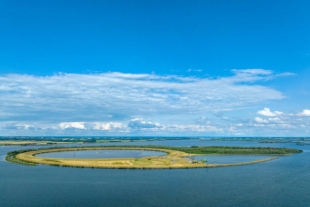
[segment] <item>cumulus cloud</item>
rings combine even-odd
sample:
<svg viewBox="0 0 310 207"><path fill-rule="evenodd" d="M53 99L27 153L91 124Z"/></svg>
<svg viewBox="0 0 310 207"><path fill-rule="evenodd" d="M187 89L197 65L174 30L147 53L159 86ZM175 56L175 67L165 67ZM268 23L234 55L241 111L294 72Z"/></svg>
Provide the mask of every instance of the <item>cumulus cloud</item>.
<svg viewBox="0 0 310 207"><path fill-rule="evenodd" d="M224 116L226 124L233 121L229 116L223 114L223 119L217 121L211 120L216 118L208 115L213 114L239 110L255 106L268 101L284 99L284 95L280 91L259 83L258 81L271 79L281 75L268 70L258 69L239 70L233 69L233 75L226 77L198 77L192 76L188 77L173 75L137 74L112 72L99 74L66 74L62 73L49 76L39 76L15 74L0 75L0 100L1 104L0 111L0 122L14 121L17 123L0 126L2 130L9 130L10 127L22 130L44 130L65 131L72 129L81 133L90 131L103 132L126 132L145 130L167 132L214 132L221 133L225 131L225 127L221 126ZM275 117L283 113L278 111L272 112L266 107L260 115Z"/></svg>
<svg viewBox="0 0 310 207"><path fill-rule="evenodd" d="M160 134L166 135L170 133L192 134L208 132L209 133L219 132L220 133L224 132L224 130L215 126L210 125L188 124L190 125L170 124L164 125L159 123L148 121L141 119L136 118L131 120L127 123L113 122L64 122L52 124L52 123L9 122L1 123L0 121L0 132L4 130L10 132L11 132L15 135L19 134L24 136L28 135L32 135L38 132L42 134L55 135L78 135L81 133L86 134L90 133L94 133L98 135L107 135L112 133L116 133L122 135L133 133L141 132L145 133L149 135L154 135L154 131ZM69 130L70 134L66 134Z"/></svg>
<svg viewBox="0 0 310 207"><path fill-rule="evenodd" d="M284 122L281 120L283 119L281 119L278 117L273 117L275 118L271 118L267 119L271 122L280 123Z"/></svg>
<svg viewBox="0 0 310 207"><path fill-rule="evenodd" d="M303 110L302 112L298 113L298 116L310 116L310 110L308 109Z"/></svg>
<svg viewBox="0 0 310 207"><path fill-rule="evenodd" d="M127 126L122 123L116 122L111 122L105 123L97 122L91 124L92 128L92 129L96 130L113 131L124 131L124 130L126 131Z"/></svg>
<svg viewBox="0 0 310 207"><path fill-rule="evenodd" d="M141 129L148 128L146 129L153 128L159 128L163 127L161 125L157 123L144 121L143 119L136 118L131 120L130 120L128 124L128 127L136 129Z"/></svg>
<svg viewBox="0 0 310 207"><path fill-rule="evenodd" d="M283 121L279 118L277 117L274 118L268 118L269 121L274 122L278 122L278 123Z"/></svg>
<svg viewBox="0 0 310 207"><path fill-rule="evenodd" d="M217 78L219 79L193 77L171 76L163 76L151 74L134 74L116 73L90 74L59 74L51 76L39 76L12 74L0 76L1 87L0 89L1 113L7 115L0 117L0 119L5 120L31 119L36 120L60 120L67 122L72 120L105 121L110 121L120 119L126 119L136 116L142 116L193 113L199 114L208 111L222 111L236 109L269 100L278 100L284 98L282 93L272 88L260 85L246 84L238 84L240 81L240 74L247 74L242 81L247 82L251 82L259 78L260 74L270 74L269 71L259 70L234 70L236 76Z"/></svg>
<svg viewBox="0 0 310 207"><path fill-rule="evenodd" d="M257 112L257 114L265 116L273 117L274 116L278 116L283 114L283 112L277 111L272 112L269 108L264 108L264 109Z"/></svg>
<svg viewBox="0 0 310 207"><path fill-rule="evenodd" d="M14 135L18 134L18 132L25 133L38 131L45 130L58 130L62 129L60 128L58 123L43 123L39 122L21 121L7 121L5 122L0 122L0 132L2 129L2 133L0 133L1 134L3 134L3 132L9 131L13 132L13 136ZM20 135L24 135L26 134L22 134Z"/></svg>
<svg viewBox="0 0 310 207"><path fill-rule="evenodd" d="M89 130L111 131L118 131L120 132L127 131L127 125L124 124L119 122L63 122L58 125L61 130L70 129Z"/></svg>
<svg viewBox="0 0 310 207"><path fill-rule="evenodd" d="M269 123L268 120L263 119L259 117L255 117L255 121L258 123Z"/></svg>
<svg viewBox="0 0 310 207"><path fill-rule="evenodd" d="M84 123L85 122L63 122L59 124L59 127L62 129L86 129Z"/></svg>
<svg viewBox="0 0 310 207"><path fill-rule="evenodd" d="M243 130L239 130L243 133L248 134L255 133L257 137L260 133L262 136L307 136L310 132L310 119L306 116L301 114L308 114L306 113L300 113L294 114L287 112L282 114L278 117L274 116L272 117L264 116L267 118L255 117L253 121L248 122L244 122L244 126Z"/></svg>
<svg viewBox="0 0 310 207"><path fill-rule="evenodd" d="M275 136L304 135L310 133L310 121L308 117L295 115L293 116L286 113L280 117L269 117L265 118L257 117L251 120L242 119L238 120L234 119L229 119L232 121L220 122L213 120L211 123L207 121L201 122L200 123L193 120L196 124L190 124L162 123L153 121L149 119L147 121L142 118L137 118L128 120L121 122L62 122L58 123L48 122L18 121L14 121L0 122L0 133L3 135L23 136L30 135L70 135L89 135L89 134L101 136L108 135L146 135L150 136L159 135L184 135L188 136L193 135L206 136L211 135L228 136L226 135L247 136L255 136L260 135ZM217 120L221 120L220 116Z"/></svg>

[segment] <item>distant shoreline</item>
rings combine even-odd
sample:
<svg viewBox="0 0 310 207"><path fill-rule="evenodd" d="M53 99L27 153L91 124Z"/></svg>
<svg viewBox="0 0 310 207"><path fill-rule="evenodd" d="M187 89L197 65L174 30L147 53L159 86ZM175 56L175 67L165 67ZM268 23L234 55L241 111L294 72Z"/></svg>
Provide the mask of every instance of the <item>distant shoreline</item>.
<svg viewBox="0 0 310 207"><path fill-rule="evenodd" d="M125 137L91 137L87 136L79 137L26 137L0 137L0 146L44 146L48 145L53 146L53 145L74 144L85 144L116 143L139 142L144 142L176 140L197 140L205 142L220 141L222 142L229 141L254 142L270 144L285 144L290 143L298 145L310 145L310 137L217 137L208 137L210 138L202 137L143 137L139 136Z"/></svg>

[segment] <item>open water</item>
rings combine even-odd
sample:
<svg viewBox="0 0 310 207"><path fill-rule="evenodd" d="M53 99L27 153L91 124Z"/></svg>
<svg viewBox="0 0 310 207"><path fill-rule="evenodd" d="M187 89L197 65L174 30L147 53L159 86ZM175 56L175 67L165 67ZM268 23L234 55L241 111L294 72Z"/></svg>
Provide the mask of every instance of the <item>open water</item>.
<svg viewBox="0 0 310 207"><path fill-rule="evenodd" d="M57 167L41 165L37 166L25 166L7 162L3 159L8 151L29 148L25 147L0 146L0 207L15 206L47 207L62 206L74 206L78 207L91 206L116 206L120 207L135 206L222 206L289 206L310 206L310 146L300 146L293 144L268 144L249 142L231 142L188 140L176 140L178 141L136 142L127 144L134 145L143 144L181 146L204 145L257 146L290 147L302 149L304 153L281 157L277 160L256 164L230 167L191 169L130 170L118 169L97 169Z"/></svg>

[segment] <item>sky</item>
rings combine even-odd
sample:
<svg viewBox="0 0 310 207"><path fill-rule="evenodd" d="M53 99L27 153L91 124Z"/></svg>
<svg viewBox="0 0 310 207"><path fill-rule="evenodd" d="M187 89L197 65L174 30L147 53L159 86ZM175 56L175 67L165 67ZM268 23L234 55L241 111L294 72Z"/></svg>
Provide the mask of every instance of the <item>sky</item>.
<svg viewBox="0 0 310 207"><path fill-rule="evenodd" d="M200 136L204 137L251 136L310 136L310 16L309 11L310 1L306 0L247 1L243 0L158 0L154 1L130 0L83 1L79 0L50 0L42 1L0 0L0 136Z"/></svg>

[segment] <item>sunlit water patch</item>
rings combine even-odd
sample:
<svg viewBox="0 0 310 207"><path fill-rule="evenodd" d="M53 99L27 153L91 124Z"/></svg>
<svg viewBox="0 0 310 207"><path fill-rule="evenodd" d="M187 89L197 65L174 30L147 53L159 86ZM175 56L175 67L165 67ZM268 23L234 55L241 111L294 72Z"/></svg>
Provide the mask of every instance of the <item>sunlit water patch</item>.
<svg viewBox="0 0 310 207"><path fill-rule="evenodd" d="M137 158L151 156L161 156L166 155L166 153L157 151L143 150L84 150L82 151L73 151L57 152L47 153L37 154L36 156L40 157L51 158Z"/></svg>
<svg viewBox="0 0 310 207"><path fill-rule="evenodd" d="M0 162L5 162L5 159L6 155L1 155L0 158Z"/></svg>

